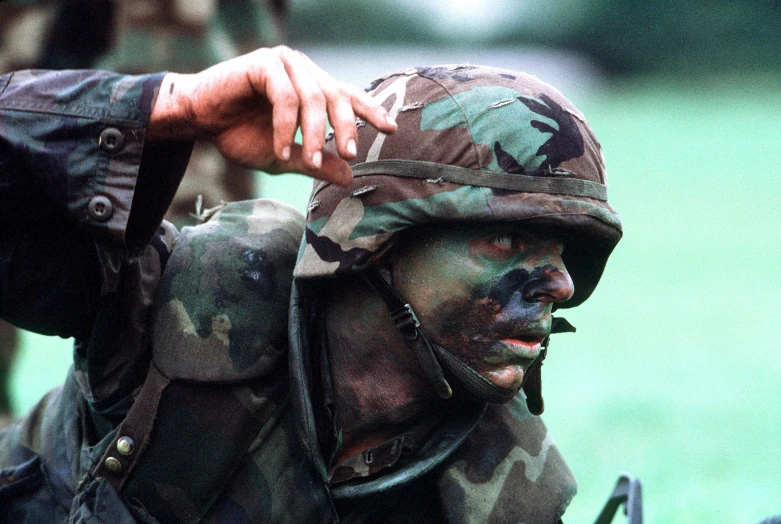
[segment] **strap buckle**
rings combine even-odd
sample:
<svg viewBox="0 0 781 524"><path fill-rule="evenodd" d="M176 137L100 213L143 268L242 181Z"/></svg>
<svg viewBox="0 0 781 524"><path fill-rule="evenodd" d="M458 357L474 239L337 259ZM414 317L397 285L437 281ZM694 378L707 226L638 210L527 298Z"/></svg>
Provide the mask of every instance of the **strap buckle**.
<svg viewBox="0 0 781 524"><path fill-rule="evenodd" d="M390 315L397 328L406 339L411 340L415 340L418 336L418 328L420 327L420 323L413 310L408 303L403 305L403 309L398 310Z"/></svg>

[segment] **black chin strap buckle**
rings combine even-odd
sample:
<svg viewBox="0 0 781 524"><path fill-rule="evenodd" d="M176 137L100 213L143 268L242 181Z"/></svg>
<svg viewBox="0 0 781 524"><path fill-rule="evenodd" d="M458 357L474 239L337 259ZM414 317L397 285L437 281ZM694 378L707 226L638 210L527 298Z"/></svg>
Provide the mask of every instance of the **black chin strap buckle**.
<svg viewBox="0 0 781 524"><path fill-rule="evenodd" d="M403 308L390 313L392 318L392 319L400 333L408 340L413 340L417 339L419 331L420 323L413 310L410 304L404 304Z"/></svg>
<svg viewBox="0 0 781 524"><path fill-rule="evenodd" d="M361 277L370 287L376 291L384 302L397 329L415 354L422 368L423 374L435 390L438 396L444 399L450 398L453 393L451 388L445 377L429 340L420 328L420 323L409 303L405 303L379 274L376 270L371 269L360 273Z"/></svg>
<svg viewBox="0 0 781 524"><path fill-rule="evenodd" d="M576 328L565 319L560 317L553 317L550 333L541 343L541 351L538 357L530 366L525 374L522 387L526 396L527 407L532 414L537 416L543 413L544 409L544 400L542 395L541 370L543 362L547 355L550 338L550 334L559 333L575 332Z"/></svg>

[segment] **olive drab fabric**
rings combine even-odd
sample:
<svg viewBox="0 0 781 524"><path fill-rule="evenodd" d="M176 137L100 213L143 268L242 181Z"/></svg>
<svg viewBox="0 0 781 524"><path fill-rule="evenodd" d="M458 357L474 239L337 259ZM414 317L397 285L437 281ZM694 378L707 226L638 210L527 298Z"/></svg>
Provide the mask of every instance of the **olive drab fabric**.
<svg viewBox="0 0 781 524"><path fill-rule="evenodd" d="M395 233L413 226L436 222L483 221L524 221L532 225L554 226L571 233L564 259L575 283L575 296L559 307L573 307L583 302L596 286L610 252L621 237L621 220L607 202L605 166L599 144L582 114L555 89L530 75L488 67L457 65L411 69L377 80L368 89L396 119L399 129L394 135L385 135L366 125L359 128L359 153L351 163L357 176L348 189L325 183L317 183L309 205L306 235L295 274L297 278L305 279L350 273L367 267ZM442 166L465 168L459 172L443 170Z"/></svg>
<svg viewBox="0 0 781 524"><path fill-rule="evenodd" d="M303 230L303 216L291 206L273 200L256 200L227 204L203 225L184 228L168 261L167 270L158 287L153 314L154 323L152 335L153 359L162 372L171 379L221 383L236 382L269 374L286 366L287 320L293 264Z"/></svg>

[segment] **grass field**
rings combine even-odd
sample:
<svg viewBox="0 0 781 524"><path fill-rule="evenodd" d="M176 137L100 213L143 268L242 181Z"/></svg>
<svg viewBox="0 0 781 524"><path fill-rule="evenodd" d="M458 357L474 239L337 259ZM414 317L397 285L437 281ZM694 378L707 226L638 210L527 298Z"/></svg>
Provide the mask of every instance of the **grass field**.
<svg viewBox="0 0 781 524"><path fill-rule="evenodd" d="M625 237L612 258L599 289L584 306L565 315L579 329L576 335L556 335L545 368L546 422L580 482L580 491L564 520L569 523L593 522L619 473L628 471L643 481L646 515L648 523L752 523L781 510L781 470L779 466L781 415L781 359L777 356L781 332L781 182L781 96L777 78L730 78L698 83L651 79L613 87L592 98L574 101L585 111L605 149L611 186L609 199L625 221ZM50 385L60 381L71 355L67 343L54 344L29 338L15 378L17 409L23 411ZM267 196L281 197L303 207L311 183L297 177L270 178L264 186Z"/></svg>

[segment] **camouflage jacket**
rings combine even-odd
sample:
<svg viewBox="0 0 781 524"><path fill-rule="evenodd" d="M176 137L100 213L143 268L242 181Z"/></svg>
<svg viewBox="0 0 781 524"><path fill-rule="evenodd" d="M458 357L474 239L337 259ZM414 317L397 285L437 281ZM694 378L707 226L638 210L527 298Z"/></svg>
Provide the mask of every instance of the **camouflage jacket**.
<svg viewBox="0 0 781 524"><path fill-rule="evenodd" d="M304 218L283 204L260 200L228 205L206 224L181 232L160 221L183 172L192 143L143 144L144 128L161 76L130 77L96 72L23 72L0 77L0 286L0 316L37 332L75 337L74 365L64 384L0 436L0 522L138 523L143 522L557 522L576 490L574 480L540 419L530 415L521 399L466 412L454 423L447 421L415 447L398 438L362 454L348 467L364 469L371 487L356 496L345 495L338 478L313 466L324 459L302 439L290 398L299 381L287 373L287 310L294 263ZM379 462L388 467L376 472L371 464Z"/></svg>
<svg viewBox="0 0 781 524"><path fill-rule="evenodd" d="M285 27L284 0L265 1L260 0L143 0L7 0L0 2L0 74L20 69L103 69L129 74L140 74L164 71L191 73L203 70L216 63L283 40ZM257 193L253 173L225 160L209 143L198 143L192 155L185 183L181 185L166 218L180 225L195 223L190 215L200 194L207 209L221 202L253 198Z"/></svg>

